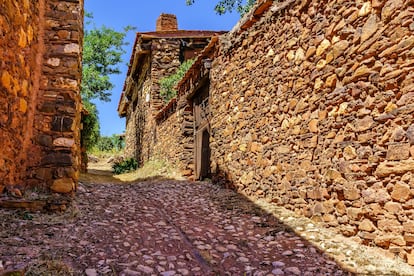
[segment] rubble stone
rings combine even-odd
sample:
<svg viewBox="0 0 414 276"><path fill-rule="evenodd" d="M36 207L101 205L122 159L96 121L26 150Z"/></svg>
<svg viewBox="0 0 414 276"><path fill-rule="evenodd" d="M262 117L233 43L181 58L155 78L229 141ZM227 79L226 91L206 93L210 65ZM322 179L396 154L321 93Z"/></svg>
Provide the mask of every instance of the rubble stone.
<svg viewBox="0 0 414 276"><path fill-rule="evenodd" d="M410 186L399 182L394 187L392 191L391 196L393 199L398 201L403 202L410 198Z"/></svg>
<svg viewBox="0 0 414 276"><path fill-rule="evenodd" d="M78 170L77 161L80 155L80 99L79 95L81 74L81 60L83 29L83 1L64 0L26 1L17 1L5 0L2 4L2 15L0 19L0 28L3 34L0 44L0 52L3 64L1 70L0 87L5 93L0 101L0 123L2 130L0 136L2 146L0 150L0 163L5 170L0 169L0 185L16 186L24 184L26 189L34 188L47 191L59 174L58 171L62 164L59 159L60 154L54 146L63 146L67 148L70 162L64 162L67 167ZM56 145L52 144L53 138L62 137L62 132L65 132L65 144L60 140L55 140ZM46 174L38 174L43 168L51 171ZM73 174L72 182L77 183L77 174Z"/></svg>
<svg viewBox="0 0 414 276"><path fill-rule="evenodd" d="M326 1L276 1L269 7L260 2L254 15L247 16L230 32L220 37L210 58L214 60L209 73L209 90L210 168L215 182L233 187L242 194L264 198L316 220L364 243L371 243L389 249L392 254L409 252L413 245L404 240L401 223L412 219L412 193L405 175L414 172L412 98L412 46L414 42L411 0L379 1ZM178 128L188 128L180 117L184 112L179 107L177 112L171 115L156 130L156 139L174 141ZM180 106L184 107L194 91L195 75L206 72L199 66L194 66L191 72L182 81ZM193 156L181 151L181 158L187 162L197 163ZM332 201L333 209L323 202L328 200ZM191 148L196 140L188 140ZM363 230L357 231L361 222ZM165 138L172 132L174 137ZM189 130L187 135L195 135Z"/></svg>
<svg viewBox="0 0 414 276"><path fill-rule="evenodd" d="M55 180L50 188L53 192L62 193L69 193L73 191L75 186L73 179L69 178L64 178L56 180Z"/></svg>
<svg viewBox="0 0 414 276"><path fill-rule="evenodd" d="M375 226L373 224L370 220L364 219L366 220L364 220L359 224L358 229L362 231L373 232L375 230Z"/></svg>

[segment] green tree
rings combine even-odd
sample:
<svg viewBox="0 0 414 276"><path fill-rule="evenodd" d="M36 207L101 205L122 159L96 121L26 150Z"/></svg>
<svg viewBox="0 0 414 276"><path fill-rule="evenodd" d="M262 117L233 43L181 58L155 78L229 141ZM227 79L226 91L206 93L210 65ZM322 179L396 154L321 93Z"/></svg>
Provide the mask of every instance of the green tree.
<svg viewBox="0 0 414 276"><path fill-rule="evenodd" d="M243 15L249 11L252 6L256 3L256 0L220 0L216 6L215 7L215 11L219 14L221 15L236 10L242 15ZM186 0L186 4L188 5L192 5L195 1L196 0Z"/></svg>
<svg viewBox="0 0 414 276"><path fill-rule="evenodd" d="M100 129L98 115L98 111L95 104L90 102L89 100L83 100L83 105L86 111L82 115L82 119L81 142L81 146L89 150L95 144L96 144L100 136Z"/></svg>
<svg viewBox="0 0 414 276"><path fill-rule="evenodd" d="M126 27L123 32L119 32L107 27L103 26L100 29L95 27L89 30L85 30L84 39L83 62L83 72L82 95L83 99L91 100L96 99L107 102L110 101L110 91L114 86L110 80L110 75L121 73L119 66L122 61L122 55L126 52L123 47L129 44L124 40L127 33L132 27Z"/></svg>
<svg viewBox="0 0 414 276"><path fill-rule="evenodd" d="M97 140L96 144L94 145L94 149L95 149L101 152L117 152L121 150L124 146L124 144L123 139L118 135L114 134L111 136L100 136Z"/></svg>
<svg viewBox="0 0 414 276"><path fill-rule="evenodd" d="M114 134L111 138L113 142L115 150L119 151L123 149L125 146L125 142L123 138L121 136Z"/></svg>
<svg viewBox="0 0 414 276"><path fill-rule="evenodd" d="M129 44L125 40L127 32L134 29L129 26L125 27L123 31L119 32L107 27L103 26L99 28L95 26L91 26L91 22L87 20L84 35L84 43L82 65L83 65L81 94L83 103L85 108L88 112L82 118L83 128L82 133L82 145L88 149L97 142L100 135L98 112L95 104L92 100L110 101L111 91L114 87L110 79L111 75L121 73L119 66L122 61L122 55L127 52L123 48ZM85 16L88 20L93 18L90 13L86 13Z"/></svg>
<svg viewBox="0 0 414 276"><path fill-rule="evenodd" d="M111 137L107 136L101 136L98 140L96 146L99 151L105 152L109 152L113 151L114 147L113 141L112 141Z"/></svg>

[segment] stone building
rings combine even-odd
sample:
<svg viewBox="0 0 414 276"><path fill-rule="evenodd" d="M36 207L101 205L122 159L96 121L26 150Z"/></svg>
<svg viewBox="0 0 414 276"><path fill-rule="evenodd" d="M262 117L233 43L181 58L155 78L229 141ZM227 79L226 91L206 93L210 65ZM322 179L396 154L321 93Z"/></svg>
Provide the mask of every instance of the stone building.
<svg viewBox="0 0 414 276"><path fill-rule="evenodd" d="M160 154L157 135L157 122L156 117L159 112L166 104L160 96L160 88L159 81L163 78L175 73L180 64L189 59L195 58L200 51L207 45L212 37L223 32L211 31L201 31L179 30L177 20L175 15L167 14L163 14L157 19L156 32L151 32L137 33L129 68L122 95L119 103L118 110L121 117L126 117L126 156L135 157L141 164L152 156ZM169 147L173 145L164 145L160 147ZM176 103L170 103L171 106Z"/></svg>
<svg viewBox="0 0 414 276"><path fill-rule="evenodd" d="M365 244L381 247L414 264L414 40L414 6L412 0L385 1L301 0L270 1L262 0L227 34L220 36L217 43L212 42L201 54L179 85L179 96L158 112L156 125L152 130L165 157L195 171L187 172L198 178L210 174L220 177L244 195L263 198L330 227Z"/></svg>
<svg viewBox="0 0 414 276"><path fill-rule="evenodd" d="M18 194L26 188L34 188L40 191L69 193L75 190L78 177L79 151L80 104L81 58L83 31L83 0L53 0L23 1L5 0L0 3L0 57L0 144L0 192L8 190Z"/></svg>

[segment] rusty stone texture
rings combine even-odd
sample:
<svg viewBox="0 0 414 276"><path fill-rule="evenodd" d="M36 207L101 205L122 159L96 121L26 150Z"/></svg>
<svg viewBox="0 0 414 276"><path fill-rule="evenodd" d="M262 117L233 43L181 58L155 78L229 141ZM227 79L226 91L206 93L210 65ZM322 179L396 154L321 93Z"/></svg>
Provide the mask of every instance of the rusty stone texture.
<svg viewBox="0 0 414 276"><path fill-rule="evenodd" d="M407 226L414 221L414 204L413 103L414 11L412 0L386 1L366 1L311 0L274 2L267 11L260 8L247 15L229 34L220 37L220 44L210 72L210 92L209 107L211 111L211 170L241 193L253 197L263 198L316 221L362 243L379 246L411 262L414 238ZM182 168L194 169L194 153L182 149L194 148L194 140L184 138L192 135L191 131L179 131L192 124L191 111L184 116L185 105L182 98L178 98L176 112L156 122L152 116L164 108L158 93L158 79L175 66L174 57L174 43L165 38L152 45L151 59L156 62L140 87L137 105L131 104L127 113L127 150L142 147L137 151L141 162L157 155L171 160ZM265 13L258 16L258 10Z"/></svg>
<svg viewBox="0 0 414 276"><path fill-rule="evenodd" d="M219 167L243 194L264 198L322 223L328 227L334 227L344 235L353 236L362 243L376 245L392 251L412 263L413 238L401 225L414 221L413 204L414 200L412 138L414 103L412 94L414 73L412 61L414 56L414 34L412 29L414 12L412 0L374 2L323 0L277 2L255 23L245 30L236 28L229 34L221 37L220 53L214 60L211 75L210 108L212 112L212 162ZM336 208L325 209L328 205Z"/></svg>
<svg viewBox="0 0 414 276"><path fill-rule="evenodd" d="M179 169L182 176L192 179L194 171L194 147L193 124L193 113L191 104L183 99L180 99L184 102L179 103L179 110L158 123L157 131L160 135L154 146L154 157L165 159Z"/></svg>
<svg viewBox="0 0 414 276"><path fill-rule="evenodd" d="M79 164L79 135L81 106L80 101L81 59L83 28L83 0L73 0L61 1L55 0L25 1L15 1L7 0L0 4L0 29L4 39L0 40L0 53L2 57L0 83L1 88L0 113L0 140L2 144L0 151L0 186L27 188L36 187L48 193L53 183L67 176L60 176L62 168L67 172L78 171ZM53 143L53 141L71 141L69 146L62 147L62 143ZM77 173L70 173L73 182L77 184Z"/></svg>
<svg viewBox="0 0 414 276"><path fill-rule="evenodd" d="M30 80L34 78L37 70L40 70L36 64L36 57L39 51L38 33L39 19L39 7L37 2L29 1L3 1L0 5L0 34L2 38L0 41L0 55L2 60L0 64L0 137L1 144L0 151L0 190L3 190L5 186L12 186L18 184L22 184L25 177L26 165L26 152L22 149L27 149L29 146L25 136L30 126L29 122L33 119L33 114L29 111L34 105L33 101L34 97L31 93L34 88L34 84Z"/></svg>
<svg viewBox="0 0 414 276"><path fill-rule="evenodd" d="M159 122L155 117L166 105L160 94L160 86L159 81L163 78L174 74L184 60L195 57L208 43L210 39L209 35L213 36L214 31L183 31L171 30L167 32L157 29L157 32L151 32L152 38L145 37L145 33L137 35L138 44L133 47L142 50L131 57L131 65L129 74L125 83L126 88L123 92L128 101L125 114L126 118L125 155L136 158L140 165L151 158L156 157L161 157L176 165L182 171L183 175L192 175L194 168L192 164L193 146L192 134L188 134L188 126L192 131L192 107L185 104L180 107L179 115L175 115L171 118L165 118ZM162 14L159 20L164 20ZM140 72L131 76L133 72ZM138 64L134 62L140 60Z"/></svg>
<svg viewBox="0 0 414 276"><path fill-rule="evenodd" d="M164 13L160 15L156 22L156 31L174 31L178 30L178 25L176 16L173 14L164 14Z"/></svg>

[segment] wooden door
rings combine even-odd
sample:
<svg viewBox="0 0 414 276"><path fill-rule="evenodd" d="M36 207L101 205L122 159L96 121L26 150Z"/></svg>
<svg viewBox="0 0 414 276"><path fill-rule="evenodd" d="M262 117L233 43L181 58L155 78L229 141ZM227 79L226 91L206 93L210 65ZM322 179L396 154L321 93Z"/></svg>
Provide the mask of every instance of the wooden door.
<svg viewBox="0 0 414 276"><path fill-rule="evenodd" d="M195 175L196 179L203 179L210 176L210 141L209 107L208 103L209 97L209 87L210 86L206 85L200 88L200 89L194 98L194 102L195 132Z"/></svg>

